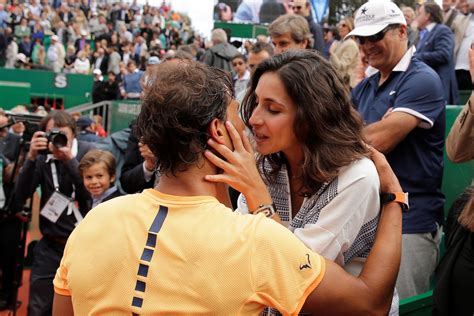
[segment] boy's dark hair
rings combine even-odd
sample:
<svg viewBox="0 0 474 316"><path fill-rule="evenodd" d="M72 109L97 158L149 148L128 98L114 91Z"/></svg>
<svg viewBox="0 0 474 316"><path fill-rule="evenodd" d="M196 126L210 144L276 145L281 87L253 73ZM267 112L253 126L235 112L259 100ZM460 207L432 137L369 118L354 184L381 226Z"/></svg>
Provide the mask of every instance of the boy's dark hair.
<svg viewBox="0 0 474 316"><path fill-rule="evenodd" d="M231 62L232 62L236 59L241 59L245 62L247 62L247 57L242 54L239 53L232 57Z"/></svg>
<svg viewBox="0 0 474 316"><path fill-rule="evenodd" d="M213 119L225 120L227 107L233 97L232 92L232 84L229 75L221 70L192 61L163 62L147 72L148 78L144 87L142 109L137 119L136 134L142 143L147 144L157 159L157 168L161 174L178 172L186 170L188 166L195 164L200 158L207 145L207 141L210 136L208 131L209 125Z"/></svg>
<svg viewBox="0 0 474 316"><path fill-rule="evenodd" d="M84 171L92 166L101 162L105 164L108 173L111 177L116 175L116 162L115 158L113 154L104 150L94 149L87 152L82 158L79 164L79 170L82 177Z"/></svg>
<svg viewBox="0 0 474 316"><path fill-rule="evenodd" d="M64 111L58 110L53 110L45 117L42 120L39 125L39 130L44 131L45 131L47 125L50 120L54 120L55 126L56 127L70 127L72 130L74 136L76 133L76 122L72 116L68 113Z"/></svg>

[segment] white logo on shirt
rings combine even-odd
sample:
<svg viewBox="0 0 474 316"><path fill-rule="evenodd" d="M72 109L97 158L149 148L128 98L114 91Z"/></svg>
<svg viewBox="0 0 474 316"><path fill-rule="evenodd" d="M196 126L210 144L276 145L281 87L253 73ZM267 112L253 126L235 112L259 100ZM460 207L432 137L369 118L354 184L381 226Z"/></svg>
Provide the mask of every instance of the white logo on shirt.
<svg viewBox="0 0 474 316"><path fill-rule="evenodd" d="M393 90L389 93L389 97L390 96L396 93L396 92L397 91Z"/></svg>

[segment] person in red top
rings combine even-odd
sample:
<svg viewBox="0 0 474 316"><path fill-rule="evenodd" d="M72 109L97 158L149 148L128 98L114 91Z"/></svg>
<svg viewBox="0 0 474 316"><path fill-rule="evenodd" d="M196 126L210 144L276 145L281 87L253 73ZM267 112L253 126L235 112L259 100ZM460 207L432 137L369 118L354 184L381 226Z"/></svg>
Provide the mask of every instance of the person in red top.
<svg viewBox="0 0 474 316"><path fill-rule="evenodd" d="M102 124L102 116L100 115L94 115L93 117L95 124L95 129L97 136L102 137L107 137L107 133Z"/></svg>

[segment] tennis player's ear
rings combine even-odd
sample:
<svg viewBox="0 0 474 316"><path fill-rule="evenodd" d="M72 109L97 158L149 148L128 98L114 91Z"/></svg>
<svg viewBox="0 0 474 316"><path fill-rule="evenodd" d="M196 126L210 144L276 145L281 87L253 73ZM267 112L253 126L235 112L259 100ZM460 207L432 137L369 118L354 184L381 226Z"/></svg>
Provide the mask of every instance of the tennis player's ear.
<svg viewBox="0 0 474 316"><path fill-rule="evenodd" d="M228 137L226 128L224 122L220 121L220 120L216 118L214 119L213 119L209 125L208 130L208 132L211 138L215 141L220 144L225 144L226 140Z"/></svg>

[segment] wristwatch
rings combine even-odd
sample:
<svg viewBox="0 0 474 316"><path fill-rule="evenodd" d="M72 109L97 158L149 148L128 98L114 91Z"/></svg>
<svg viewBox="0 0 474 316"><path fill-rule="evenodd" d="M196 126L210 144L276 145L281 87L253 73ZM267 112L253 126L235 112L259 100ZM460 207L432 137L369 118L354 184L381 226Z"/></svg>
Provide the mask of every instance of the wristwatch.
<svg viewBox="0 0 474 316"><path fill-rule="evenodd" d="M404 212L408 211L409 207L409 205L408 192L395 192L391 193L383 192L380 195L381 204L384 205L392 201L397 202L401 205L402 209Z"/></svg>
<svg viewBox="0 0 474 316"><path fill-rule="evenodd" d="M276 207L274 203L272 204L264 205L260 205L256 210L251 213L255 215L262 213L267 217L270 218L274 215L276 214Z"/></svg>

